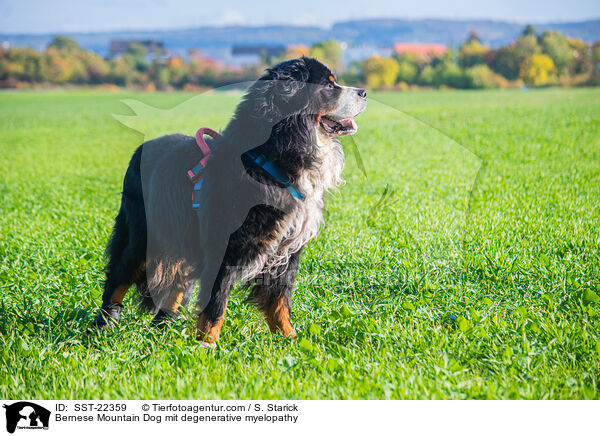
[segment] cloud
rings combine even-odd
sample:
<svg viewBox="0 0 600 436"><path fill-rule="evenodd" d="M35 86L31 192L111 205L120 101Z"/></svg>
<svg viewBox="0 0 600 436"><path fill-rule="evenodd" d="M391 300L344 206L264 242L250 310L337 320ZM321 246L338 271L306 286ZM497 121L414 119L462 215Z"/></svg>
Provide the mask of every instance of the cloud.
<svg viewBox="0 0 600 436"><path fill-rule="evenodd" d="M243 14L239 10L235 9L227 9L223 14L221 18L221 25L241 25L246 23L246 20Z"/></svg>
<svg viewBox="0 0 600 436"><path fill-rule="evenodd" d="M293 18L292 18L291 22L295 25L314 26L318 25L319 24L317 19L315 15L307 13L305 13Z"/></svg>

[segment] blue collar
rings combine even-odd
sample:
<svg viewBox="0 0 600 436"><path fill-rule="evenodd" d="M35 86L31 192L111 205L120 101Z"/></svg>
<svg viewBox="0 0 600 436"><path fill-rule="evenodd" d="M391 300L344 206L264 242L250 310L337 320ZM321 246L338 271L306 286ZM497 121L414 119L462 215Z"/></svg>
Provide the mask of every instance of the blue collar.
<svg viewBox="0 0 600 436"><path fill-rule="evenodd" d="M295 198L302 200L305 198L287 178L282 172L271 160L267 160L265 155L263 154L258 155L250 151L245 153L257 166L261 168L269 174L279 182L284 185Z"/></svg>

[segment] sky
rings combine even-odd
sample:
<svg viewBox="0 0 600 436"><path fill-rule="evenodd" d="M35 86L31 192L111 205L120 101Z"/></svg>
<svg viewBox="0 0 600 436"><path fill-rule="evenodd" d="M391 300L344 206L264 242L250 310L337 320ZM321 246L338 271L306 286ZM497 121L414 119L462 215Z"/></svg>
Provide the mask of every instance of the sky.
<svg viewBox="0 0 600 436"><path fill-rule="evenodd" d="M152 0L0 0L0 33L90 32L111 30L170 29L211 25L250 25L281 24L314 25L326 28L335 22L368 17L435 18L467 19L480 18L531 23L586 20L600 17L600 0L579 0L567 1L549 0L538 2L519 0L360 0L279 0L271 1L257 0L251 1Z"/></svg>

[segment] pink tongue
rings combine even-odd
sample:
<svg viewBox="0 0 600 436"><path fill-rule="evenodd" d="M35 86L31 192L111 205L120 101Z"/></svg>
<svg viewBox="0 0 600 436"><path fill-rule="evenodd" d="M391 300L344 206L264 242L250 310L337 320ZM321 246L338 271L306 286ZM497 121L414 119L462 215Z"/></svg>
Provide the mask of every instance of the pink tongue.
<svg viewBox="0 0 600 436"><path fill-rule="evenodd" d="M354 120L355 119L350 118L346 119L341 119L336 121L345 129L351 128L354 130L356 130L357 126Z"/></svg>

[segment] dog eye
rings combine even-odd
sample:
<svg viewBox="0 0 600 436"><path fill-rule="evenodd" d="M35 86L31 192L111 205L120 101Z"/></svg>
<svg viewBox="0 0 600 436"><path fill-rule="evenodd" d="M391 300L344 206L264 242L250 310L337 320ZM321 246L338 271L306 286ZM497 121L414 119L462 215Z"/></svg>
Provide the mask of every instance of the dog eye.
<svg viewBox="0 0 600 436"><path fill-rule="evenodd" d="M332 83L328 83L327 86L328 89L334 89L334 84Z"/></svg>

